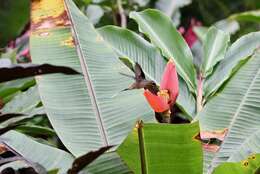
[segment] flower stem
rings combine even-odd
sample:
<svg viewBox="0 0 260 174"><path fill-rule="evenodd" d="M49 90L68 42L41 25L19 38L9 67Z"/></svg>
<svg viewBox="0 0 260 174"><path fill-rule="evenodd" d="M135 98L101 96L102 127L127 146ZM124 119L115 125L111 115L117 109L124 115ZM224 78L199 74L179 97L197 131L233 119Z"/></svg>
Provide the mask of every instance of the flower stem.
<svg viewBox="0 0 260 174"><path fill-rule="evenodd" d="M171 121L171 112L169 109L167 112L166 110L163 114L162 112L162 119L163 123L170 123Z"/></svg>

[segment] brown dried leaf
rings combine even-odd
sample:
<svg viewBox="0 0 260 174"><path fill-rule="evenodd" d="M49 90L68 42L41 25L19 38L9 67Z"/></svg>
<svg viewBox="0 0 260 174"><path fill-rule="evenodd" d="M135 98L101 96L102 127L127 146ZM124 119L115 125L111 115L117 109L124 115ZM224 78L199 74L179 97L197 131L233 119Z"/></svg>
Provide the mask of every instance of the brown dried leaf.
<svg viewBox="0 0 260 174"><path fill-rule="evenodd" d="M220 140L223 141L228 132L228 129L226 128L222 130L212 131L204 131L200 132L200 135L201 139L206 139L215 138Z"/></svg>
<svg viewBox="0 0 260 174"><path fill-rule="evenodd" d="M1 154L7 151L8 150L6 146L4 144L0 144L0 154Z"/></svg>
<svg viewBox="0 0 260 174"><path fill-rule="evenodd" d="M210 152L214 152L215 153L216 151L217 153L220 148L220 146L213 144L203 144L203 149L206 151Z"/></svg>

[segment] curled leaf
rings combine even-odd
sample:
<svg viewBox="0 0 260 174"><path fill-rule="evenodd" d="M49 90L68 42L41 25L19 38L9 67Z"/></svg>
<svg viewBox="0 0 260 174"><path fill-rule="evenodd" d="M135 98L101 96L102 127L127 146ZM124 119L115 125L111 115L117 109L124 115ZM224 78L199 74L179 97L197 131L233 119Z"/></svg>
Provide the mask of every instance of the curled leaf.
<svg viewBox="0 0 260 174"><path fill-rule="evenodd" d="M18 65L14 65L4 66L4 67L0 65L0 82L10 81L15 79L29 77L37 75L48 74L57 73L61 73L71 75L76 74L80 74L80 73L69 67L62 66L58 66L47 64L36 65L34 64L16 64Z"/></svg>
<svg viewBox="0 0 260 174"><path fill-rule="evenodd" d="M215 138L220 140L223 141L228 132L228 129L226 128L222 130L212 131L204 131L200 132L200 136L202 140L203 139Z"/></svg>
<svg viewBox="0 0 260 174"><path fill-rule="evenodd" d="M92 162L97 158L104 153L109 149L113 147L114 146L105 146L107 147L103 147L95 151L91 151L86 154L79 157L75 159L72 165L72 168L68 170L67 174L79 174L77 173L81 171L81 170Z"/></svg>
<svg viewBox="0 0 260 174"><path fill-rule="evenodd" d="M212 131L204 131L200 132L200 139L203 144L203 147L205 151L217 153L220 148L220 146L226 136L228 132L228 129L226 128L222 130Z"/></svg>
<svg viewBox="0 0 260 174"><path fill-rule="evenodd" d="M9 113L1 114L0 112L0 123L1 123L12 118L23 116L25 115L21 113Z"/></svg>

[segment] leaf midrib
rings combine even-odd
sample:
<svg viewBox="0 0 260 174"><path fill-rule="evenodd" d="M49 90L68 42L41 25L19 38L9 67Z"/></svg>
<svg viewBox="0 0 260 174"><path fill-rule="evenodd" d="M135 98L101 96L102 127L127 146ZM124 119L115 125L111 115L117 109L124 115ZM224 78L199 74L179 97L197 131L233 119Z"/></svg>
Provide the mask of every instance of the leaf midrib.
<svg viewBox="0 0 260 174"><path fill-rule="evenodd" d="M67 0L64 0L64 5L66 8L67 13L71 23L71 30L72 30L74 34L74 38L78 44L75 44L75 47L77 51L79 57L80 63L84 77L84 80L86 84L88 91L89 96L93 107L93 109L96 115L96 118L100 133L101 134L104 145L104 146L108 146L109 145L106 132L104 126L101 116L100 110L97 103L97 100L93 85L90 77L86 61L85 62L85 57L82 51L82 50L78 34L76 28L75 30L75 25L72 19L72 15L68 7Z"/></svg>

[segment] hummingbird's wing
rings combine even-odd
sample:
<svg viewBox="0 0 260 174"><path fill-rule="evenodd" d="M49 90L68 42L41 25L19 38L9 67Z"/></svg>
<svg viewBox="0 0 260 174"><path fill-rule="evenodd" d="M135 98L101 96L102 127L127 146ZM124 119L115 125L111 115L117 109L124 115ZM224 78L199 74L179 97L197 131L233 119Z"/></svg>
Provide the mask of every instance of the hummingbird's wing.
<svg viewBox="0 0 260 174"><path fill-rule="evenodd" d="M134 76L135 82L133 83L127 88L121 91L123 91L135 89L140 89L142 88L150 90L152 93L157 94L158 90L159 90L155 82L151 81L152 80L147 80L145 79L145 75L140 65L136 62L135 65L135 78ZM119 73L125 76L132 77L123 73Z"/></svg>
<svg viewBox="0 0 260 174"><path fill-rule="evenodd" d="M145 75L140 65L136 62L135 65L135 78L136 82L140 82L144 80L145 79Z"/></svg>

